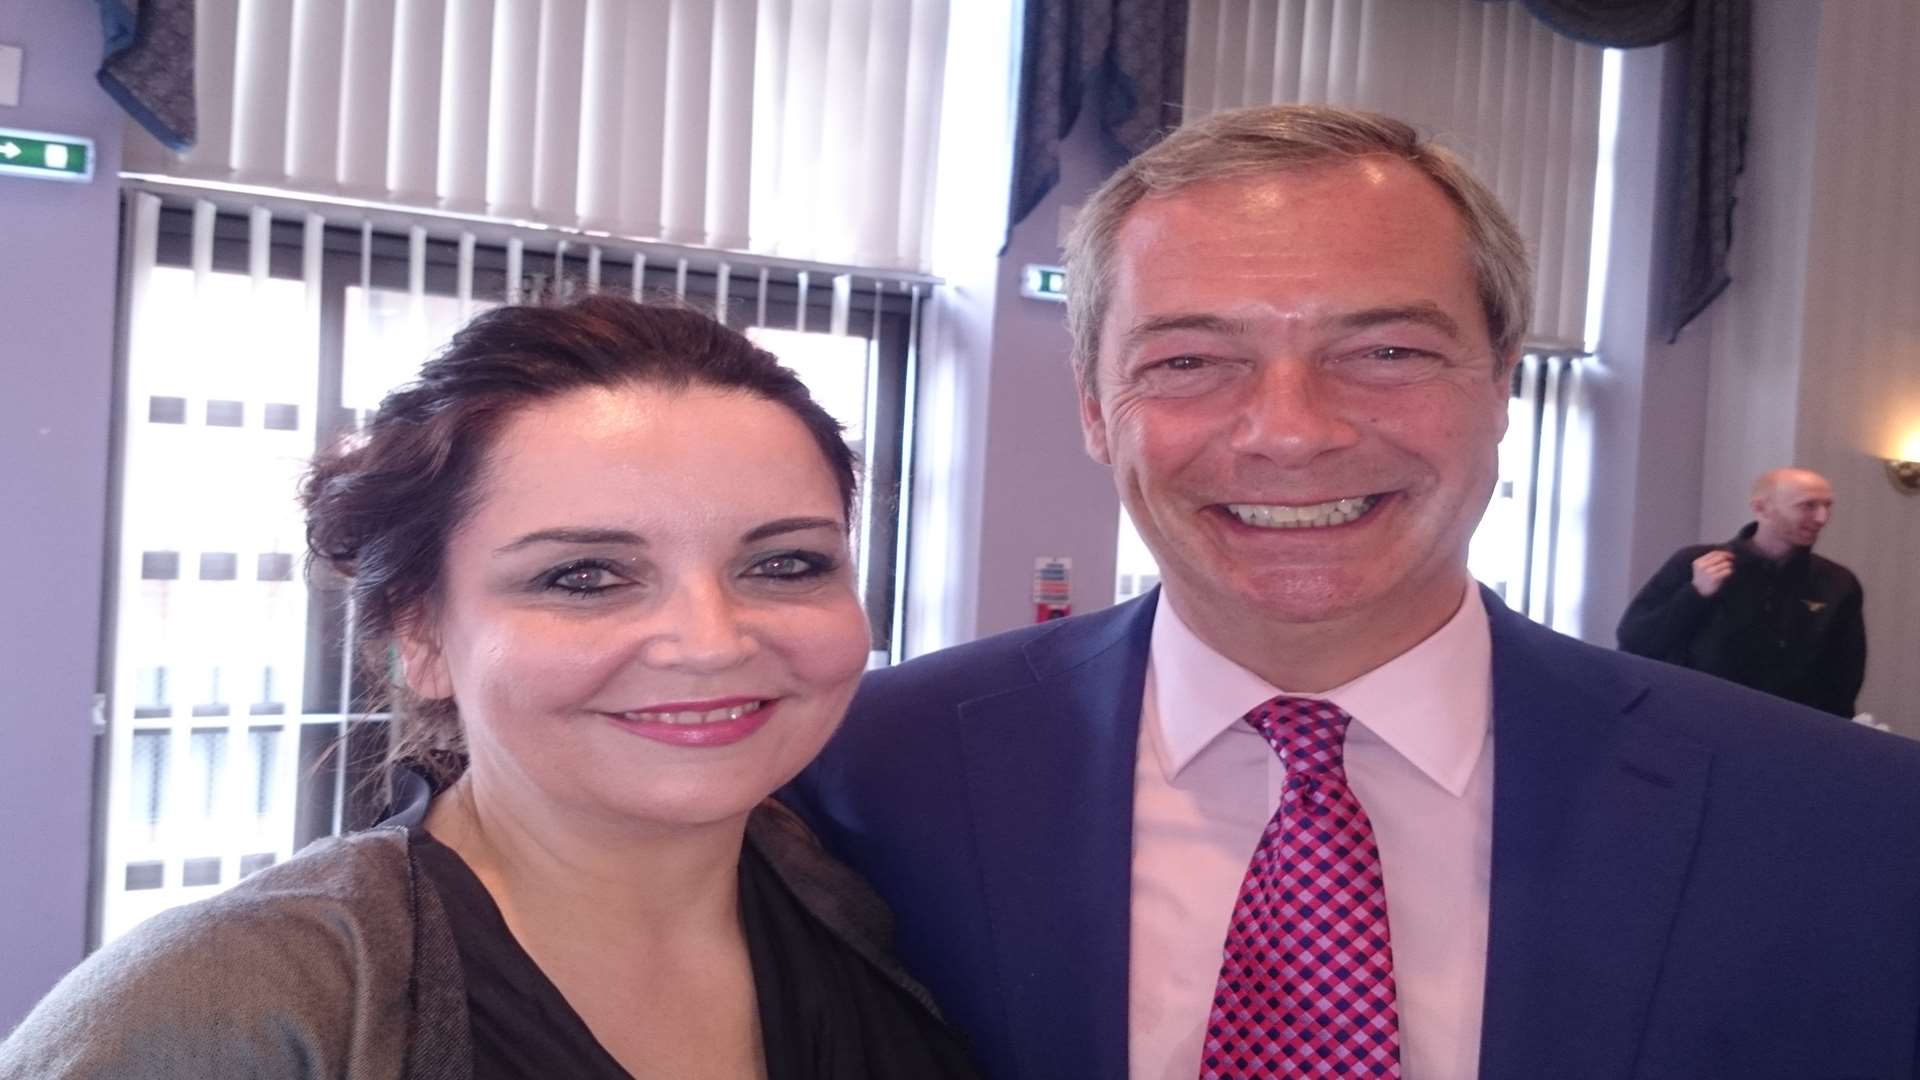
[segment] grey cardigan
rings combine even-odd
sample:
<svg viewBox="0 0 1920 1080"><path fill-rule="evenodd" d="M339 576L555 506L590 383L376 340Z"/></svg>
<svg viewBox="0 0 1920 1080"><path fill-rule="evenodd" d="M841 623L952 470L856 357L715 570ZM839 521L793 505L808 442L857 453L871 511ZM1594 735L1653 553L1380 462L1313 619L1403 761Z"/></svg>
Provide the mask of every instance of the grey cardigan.
<svg viewBox="0 0 1920 1080"><path fill-rule="evenodd" d="M245 1077L365 1080L467 1080L472 1073L464 977L454 939L438 894L412 861L405 828L384 826L315 844L287 862L259 872L214 898L162 913L96 953L64 978L0 1046L0 1080L221 1080ZM852 871L830 858L790 812L770 800L750 817L747 838L812 915L931 1011L931 998L890 958L891 919L883 904Z"/></svg>

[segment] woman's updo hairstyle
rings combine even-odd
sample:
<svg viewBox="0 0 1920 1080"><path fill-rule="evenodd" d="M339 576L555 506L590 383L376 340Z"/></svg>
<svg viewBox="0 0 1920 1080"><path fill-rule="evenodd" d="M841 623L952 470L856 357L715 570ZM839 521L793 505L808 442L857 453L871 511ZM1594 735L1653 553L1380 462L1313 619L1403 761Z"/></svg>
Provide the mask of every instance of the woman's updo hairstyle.
<svg viewBox="0 0 1920 1080"><path fill-rule="evenodd" d="M845 520L851 520L856 464L837 423L811 396L799 377L742 335L687 305L594 295L564 303L497 307L474 318L422 369L417 380L388 394L365 429L318 454L299 492L306 512L310 566L344 578L353 601L354 631L368 671L393 671L392 647L410 620L424 617L441 584L447 541L473 510L482 467L503 424L519 410L576 390L640 385L675 391L698 387L737 391L783 406L808 428L838 486ZM467 764L464 740L453 701L420 698L395 677L383 678L385 698L371 704L392 711L386 763L414 766L438 788L458 777Z"/></svg>

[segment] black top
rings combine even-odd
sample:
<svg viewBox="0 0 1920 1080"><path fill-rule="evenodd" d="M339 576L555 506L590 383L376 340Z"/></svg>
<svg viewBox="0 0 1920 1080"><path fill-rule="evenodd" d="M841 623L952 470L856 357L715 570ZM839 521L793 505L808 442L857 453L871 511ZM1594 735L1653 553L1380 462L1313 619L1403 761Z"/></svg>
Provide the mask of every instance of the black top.
<svg viewBox="0 0 1920 1080"><path fill-rule="evenodd" d="M803 908L766 860L751 844L743 849L740 870L740 910L749 951L769 1080L856 1080L863 1077L974 1078L958 1037L922 1004L884 976ZM444 905L460 953L469 1007L475 1080L541 1080L561 1076L583 1080L632 1080L512 935L487 889L457 854L417 827L410 829L414 860L431 880Z"/></svg>
<svg viewBox="0 0 1920 1080"><path fill-rule="evenodd" d="M1750 543L1757 526L1749 524L1728 544L1689 546L1674 554L1632 601L1617 627L1622 650L1698 670L1840 716L1851 717L1864 675L1866 650L1861 588L1855 576L1841 565L1801 548L1779 563L1761 554ZM1728 550L1734 557L1734 571L1712 597L1702 597L1692 586L1692 561L1712 550Z"/></svg>

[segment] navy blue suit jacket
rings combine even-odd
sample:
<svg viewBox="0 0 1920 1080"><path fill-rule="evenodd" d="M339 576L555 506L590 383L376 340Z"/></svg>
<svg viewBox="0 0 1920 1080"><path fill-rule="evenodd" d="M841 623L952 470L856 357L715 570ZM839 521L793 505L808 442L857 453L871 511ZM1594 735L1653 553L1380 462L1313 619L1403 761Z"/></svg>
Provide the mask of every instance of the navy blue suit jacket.
<svg viewBox="0 0 1920 1080"><path fill-rule="evenodd" d="M1681 669L1588 646L1534 625L1487 595L1493 646L1495 805L1482 1073L1487 1079L1915 1077L1920 1023L1920 746ZM900 955L971 1041L991 1078L1117 1080L1126 1076L1132 794L1137 736L1154 596L1128 604L955 647L867 677L844 727L787 795L835 851L868 877L896 911Z"/></svg>

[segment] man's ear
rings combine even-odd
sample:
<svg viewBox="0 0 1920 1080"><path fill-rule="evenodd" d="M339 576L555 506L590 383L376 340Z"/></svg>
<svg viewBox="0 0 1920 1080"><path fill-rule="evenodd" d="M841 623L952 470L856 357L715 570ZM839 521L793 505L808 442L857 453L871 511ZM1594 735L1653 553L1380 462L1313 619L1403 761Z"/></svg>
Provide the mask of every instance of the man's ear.
<svg viewBox="0 0 1920 1080"><path fill-rule="evenodd" d="M1495 392L1497 396L1498 406L1496 440L1503 439L1509 427L1510 413L1508 402L1511 398L1514 372L1521 359L1520 352L1517 350L1498 365L1495 381Z"/></svg>
<svg viewBox="0 0 1920 1080"><path fill-rule="evenodd" d="M1096 393L1082 386L1080 393L1080 416L1083 432L1084 445L1088 454L1097 462L1104 465L1112 465L1107 445L1107 424Z"/></svg>
<svg viewBox="0 0 1920 1080"><path fill-rule="evenodd" d="M431 619L419 612L405 617L396 636L396 643L405 683L415 695L430 700L441 700L453 697L451 677Z"/></svg>

